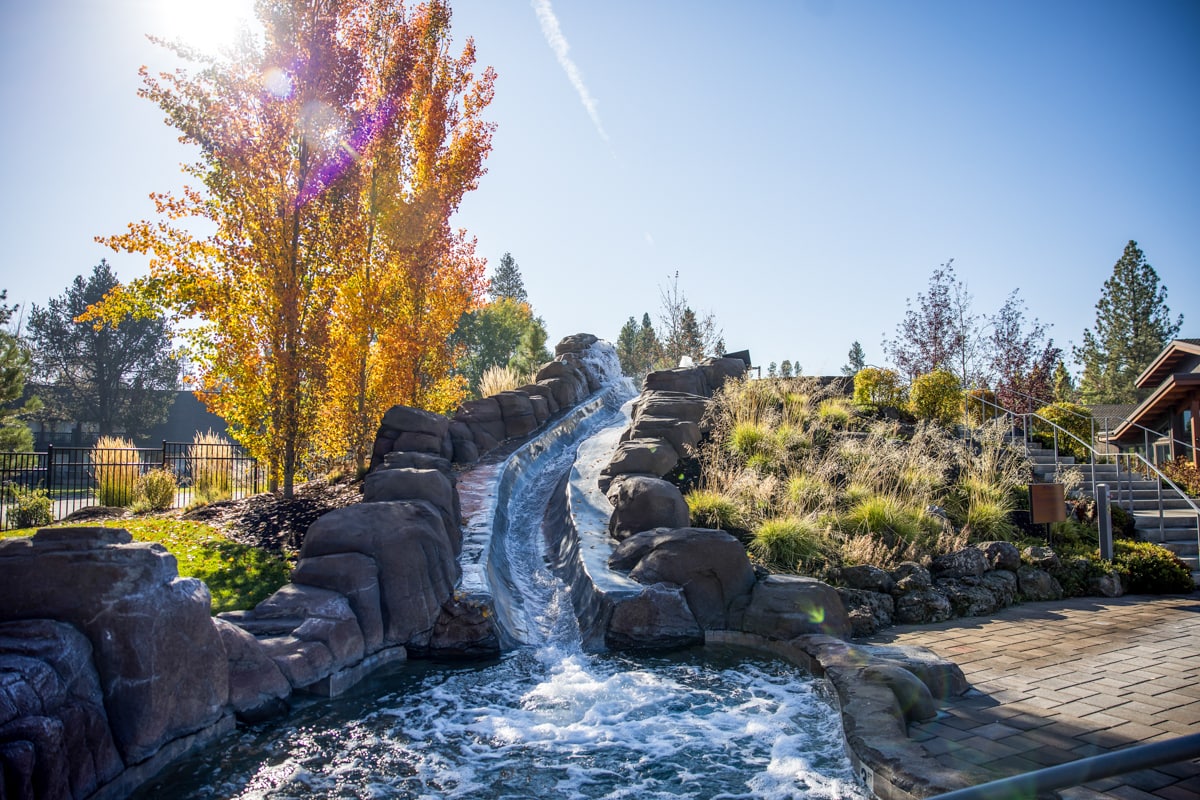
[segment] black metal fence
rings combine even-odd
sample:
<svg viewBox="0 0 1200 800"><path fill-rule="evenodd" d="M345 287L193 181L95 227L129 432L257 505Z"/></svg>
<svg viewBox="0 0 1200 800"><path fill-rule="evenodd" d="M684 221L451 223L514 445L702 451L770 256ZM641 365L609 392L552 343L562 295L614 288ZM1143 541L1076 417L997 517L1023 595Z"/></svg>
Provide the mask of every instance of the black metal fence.
<svg viewBox="0 0 1200 800"><path fill-rule="evenodd" d="M99 505L128 505L134 500L137 481L145 473L159 468L173 475L177 485L172 508L185 508L194 503L244 497L264 490L265 478L257 463L241 446L230 444L202 444L164 441L160 448L96 448L47 446L46 452L0 452L0 531L19 527L14 510L22 498L40 491L50 500L52 518L57 521L82 508Z"/></svg>

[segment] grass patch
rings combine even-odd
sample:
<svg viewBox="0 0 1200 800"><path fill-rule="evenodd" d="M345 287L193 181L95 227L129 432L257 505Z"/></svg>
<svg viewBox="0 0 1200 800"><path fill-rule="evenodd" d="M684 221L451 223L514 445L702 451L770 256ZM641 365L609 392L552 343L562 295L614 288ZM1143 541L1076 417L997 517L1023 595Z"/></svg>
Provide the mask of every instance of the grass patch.
<svg viewBox="0 0 1200 800"><path fill-rule="evenodd" d="M167 518L111 520L95 523L104 527L126 529L138 542L156 542L163 545L177 560L180 576L198 578L207 585L212 596L213 613L252 608L287 582L291 567L285 559L254 547L235 542L225 537L218 529L204 523ZM32 535L36 529L28 528L3 532L0 539Z"/></svg>
<svg viewBox="0 0 1200 800"><path fill-rule="evenodd" d="M816 520L809 518L787 517L766 520L756 530L750 546L751 552L766 562L790 570L803 568L808 565L823 564L832 550L832 544L829 536Z"/></svg>
<svg viewBox="0 0 1200 800"><path fill-rule="evenodd" d="M743 513L734 501L716 492L705 490L694 490L685 497L689 510L690 524L695 527L728 530L742 528L744 521Z"/></svg>

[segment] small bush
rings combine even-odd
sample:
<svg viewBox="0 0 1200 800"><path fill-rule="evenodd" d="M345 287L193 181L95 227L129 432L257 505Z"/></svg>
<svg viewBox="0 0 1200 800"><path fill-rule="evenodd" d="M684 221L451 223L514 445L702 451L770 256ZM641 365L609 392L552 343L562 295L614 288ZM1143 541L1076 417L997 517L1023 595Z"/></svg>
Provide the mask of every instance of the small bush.
<svg viewBox="0 0 1200 800"><path fill-rule="evenodd" d="M833 494L833 490L821 480L809 475L802 474L792 476L788 482L787 495L790 502L800 511L804 513L815 511L822 507Z"/></svg>
<svg viewBox="0 0 1200 800"><path fill-rule="evenodd" d="M1090 453L1085 445L1094 446L1092 440L1092 415L1088 407L1072 403L1055 403L1038 409L1036 413L1040 417L1072 434L1068 436L1059 431L1058 436L1058 447L1060 451L1075 457L1077 461L1081 462L1090 460ZM1034 430L1043 444L1053 444L1054 429L1041 420L1034 420Z"/></svg>
<svg viewBox="0 0 1200 800"><path fill-rule="evenodd" d="M740 529L744 526L744 514L734 501L717 492L705 490L694 490L685 497L689 510L690 524L695 527L719 529L723 530Z"/></svg>
<svg viewBox="0 0 1200 800"><path fill-rule="evenodd" d="M1180 456L1175 459L1158 465L1161 471L1173 482L1186 493L1194 497L1200 496L1200 472L1190 459Z"/></svg>
<svg viewBox="0 0 1200 800"><path fill-rule="evenodd" d="M881 534L890 545L899 542L914 542L924 538L923 534L935 534L941 526L922 511L905 506L903 502L893 497L881 495L873 495L862 499L850 508L843 518L843 526L848 532Z"/></svg>
<svg viewBox="0 0 1200 800"><path fill-rule="evenodd" d="M943 369L939 369L919 376L913 381L909 391L909 409L919 419L936 421L942 424L949 425L961 419L963 404L963 397L959 380L953 373Z"/></svg>
<svg viewBox="0 0 1200 800"><path fill-rule="evenodd" d="M1152 543L1115 540L1114 545L1114 565L1129 576L1129 592L1134 593L1190 593L1196 589L1189 567L1171 551Z"/></svg>
<svg viewBox="0 0 1200 800"><path fill-rule="evenodd" d="M140 476L136 483L136 498L131 509L138 513L149 511L163 511L171 508L175 501L177 489L177 482L173 473L163 469L155 469L147 472Z"/></svg>
<svg viewBox="0 0 1200 800"><path fill-rule="evenodd" d="M135 485L141 470L141 464L134 443L124 438L104 436L100 438L91 450L91 460L93 473L97 486L98 503L103 506L125 507L133 502L135 495Z"/></svg>
<svg viewBox="0 0 1200 800"><path fill-rule="evenodd" d="M525 377L517 370L508 366L493 365L485 370L480 379L479 392L481 397L490 397L505 391L510 391L518 388L526 383Z"/></svg>
<svg viewBox="0 0 1200 800"><path fill-rule="evenodd" d="M785 517L766 520L756 530L750 546L751 552L766 562L791 570L823 564L833 548L829 537L816 521L808 518Z"/></svg>
<svg viewBox="0 0 1200 800"><path fill-rule="evenodd" d="M853 400L857 406L898 407L903 404L903 393L899 376L895 371L873 367L866 367L855 374Z"/></svg>
<svg viewBox="0 0 1200 800"><path fill-rule="evenodd" d="M33 490L19 490L15 492L15 504L9 511L14 528L32 528L48 525L53 522L52 503L44 489L35 489Z"/></svg>

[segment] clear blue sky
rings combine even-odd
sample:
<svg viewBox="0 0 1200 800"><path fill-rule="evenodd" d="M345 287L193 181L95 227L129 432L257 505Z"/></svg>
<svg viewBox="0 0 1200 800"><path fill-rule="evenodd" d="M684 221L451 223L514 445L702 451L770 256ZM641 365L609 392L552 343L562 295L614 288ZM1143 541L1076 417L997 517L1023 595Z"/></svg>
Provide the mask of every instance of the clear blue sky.
<svg viewBox="0 0 1200 800"><path fill-rule="evenodd" d="M487 174L462 206L458 222L478 237L480 252L494 265L509 250L519 262L535 311L545 318L552 340L583 330L614 340L625 318L657 310L659 289L676 270L694 309L715 313L731 349L750 348L757 363L793 359L809 374L837 372L855 338L863 343L869 363L884 363L881 345L936 266L952 257L980 312L994 313L1014 288L1060 344L1078 341L1126 240L1136 239L1168 288L1170 308L1186 316L1183 335L1200 336L1200 2L962 2L958 0L905 2L641 0L453 0L455 35L475 37L480 61L500 74L490 116L498 125ZM92 242L151 212L150 191L176 188L185 151L154 105L137 98L137 67L170 68L169 55L144 40L145 32L209 41L226 29L242 0L0 0L3 124L0 128L0 228L5 250L1 283L12 301L44 303L106 256L123 279L137 275L145 265Z"/></svg>

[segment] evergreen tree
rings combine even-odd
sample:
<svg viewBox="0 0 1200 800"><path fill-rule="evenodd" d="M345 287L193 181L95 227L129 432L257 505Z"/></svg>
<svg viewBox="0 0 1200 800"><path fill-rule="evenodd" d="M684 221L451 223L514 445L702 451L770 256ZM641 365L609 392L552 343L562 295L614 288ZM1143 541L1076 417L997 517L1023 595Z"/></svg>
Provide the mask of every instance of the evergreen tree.
<svg viewBox="0 0 1200 800"><path fill-rule="evenodd" d="M508 298L520 302L528 302L528 297L518 265L511 253L506 252L502 257L488 288L488 293L493 301L502 298Z"/></svg>
<svg viewBox="0 0 1200 800"><path fill-rule="evenodd" d="M638 327L634 317L630 316L619 332L615 347L623 374L630 377L636 377L639 368L638 347Z"/></svg>
<svg viewBox="0 0 1200 800"><path fill-rule="evenodd" d="M521 374L532 378L541 366L554 359L546 345L548 337L544 321L541 317L536 317L529 322L522 333L518 346L516 354L508 364Z"/></svg>
<svg viewBox="0 0 1200 800"><path fill-rule="evenodd" d="M768 366L768 377L773 378L777 377L778 373L778 367L776 362L772 361Z"/></svg>
<svg viewBox="0 0 1200 800"><path fill-rule="evenodd" d="M661 326L658 333L658 339L661 344L661 363L667 368L677 366L682 357L689 356L698 361L706 356L722 354L725 348L722 332L717 326L714 315L710 312L700 319L693 311L678 284L678 271L667 288L660 287L660 307L659 318Z"/></svg>
<svg viewBox="0 0 1200 800"><path fill-rule="evenodd" d="M852 377L865 367L865 353L859 341L855 340L852 345L848 353L848 362L841 370L843 375Z"/></svg>
<svg viewBox="0 0 1200 800"><path fill-rule="evenodd" d="M1053 398L1056 403L1076 402L1076 391L1072 377L1066 367L1064 361L1060 358L1055 367L1052 378L1053 388Z"/></svg>
<svg viewBox="0 0 1200 800"><path fill-rule="evenodd" d="M785 378L792 378L792 361L784 359L779 365L780 377Z"/></svg>
<svg viewBox="0 0 1200 800"><path fill-rule="evenodd" d="M478 397L480 380L487 369L493 366L511 366L526 373L532 362L546 356L545 360L550 360L545 350L545 331L540 319L534 318L529 304L507 297L502 297L463 315L454 335L454 343L465 351L457 362L456 371L465 377L473 394ZM537 347L539 334L542 353L533 352ZM530 332L531 327L540 329L540 334Z"/></svg>
<svg viewBox="0 0 1200 800"><path fill-rule="evenodd" d="M663 357L662 346L648 313L644 313L639 331L637 335L637 367L634 375L643 375L660 367Z"/></svg>
<svg viewBox="0 0 1200 800"><path fill-rule="evenodd" d="M17 409L16 404L22 396L30 368L29 353L16 336L2 327L7 325L17 306L8 306L3 302L7 296L6 291L0 291L0 451L9 452L31 451L33 446L32 433L19 417L24 413L33 410L37 404L34 400L23 408Z"/></svg>
<svg viewBox="0 0 1200 800"><path fill-rule="evenodd" d="M1084 367L1079 392L1084 403L1135 403L1145 398L1147 392L1136 389L1135 379L1177 334L1182 325L1182 313L1173 322L1166 302L1167 290L1135 241L1130 240L1105 283L1096 308L1095 332L1085 328L1082 346L1074 349L1075 360Z"/></svg>
<svg viewBox="0 0 1200 800"><path fill-rule="evenodd" d="M120 284L108 263L102 259L89 277L77 276L61 297L51 299L45 309L33 304L27 324L33 347L35 376L54 390L48 393L46 415L60 420L95 423L101 436L121 433L135 439L143 436L154 426L166 419L179 379L180 367L172 352L172 330L163 314L142 318L129 313L116 324L107 320L100 325L75 321Z"/></svg>

